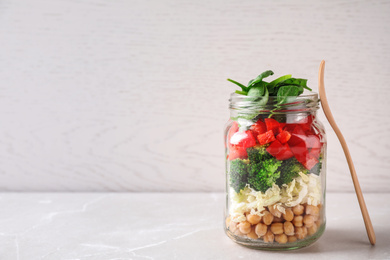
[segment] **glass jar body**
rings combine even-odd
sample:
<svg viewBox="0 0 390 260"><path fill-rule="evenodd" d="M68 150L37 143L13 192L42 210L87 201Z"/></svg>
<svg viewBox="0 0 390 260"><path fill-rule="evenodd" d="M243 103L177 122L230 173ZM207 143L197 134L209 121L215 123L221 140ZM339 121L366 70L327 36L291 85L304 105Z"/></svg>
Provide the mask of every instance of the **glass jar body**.
<svg viewBox="0 0 390 260"><path fill-rule="evenodd" d="M317 120L318 99L316 94L301 98L302 103L284 107L274 107L270 109L255 109L247 102L244 107L231 106L231 117L227 124L225 132L226 186L225 232L234 241L242 245L257 249L272 250L285 250L302 248L315 242L323 234L325 227L325 188L326 166L326 138L323 125Z"/></svg>

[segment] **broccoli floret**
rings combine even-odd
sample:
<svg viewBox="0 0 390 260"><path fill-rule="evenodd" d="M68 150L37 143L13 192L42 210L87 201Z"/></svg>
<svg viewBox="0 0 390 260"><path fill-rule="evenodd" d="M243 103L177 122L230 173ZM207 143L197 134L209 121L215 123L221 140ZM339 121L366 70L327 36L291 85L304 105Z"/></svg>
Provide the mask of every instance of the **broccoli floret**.
<svg viewBox="0 0 390 260"><path fill-rule="evenodd" d="M258 146L254 147L251 147L247 149L248 158L250 162L251 163L259 163L267 159L273 158L272 155L267 152L265 146Z"/></svg>
<svg viewBox="0 0 390 260"><path fill-rule="evenodd" d="M229 174L230 178L230 185L237 193L246 186L248 174L247 169L247 164L244 160L238 159L236 159L230 162L230 170Z"/></svg>
<svg viewBox="0 0 390 260"><path fill-rule="evenodd" d="M297 161L295 157L294 157L287 160L284 160L281 165L279 169L278 169L281 173L280 178L276 181L277 185L282 186L282 184L286 184L290 183L293 179L299 176L299 172L301 172L308 175L309 171L298 161Z"/></svg>
<svg viewBox="0 0 390 260"><path fill-rule="evenodd" d="M266 159L257 163L255 162L250 162L248 166L248 184L254 189L258 191L264 192L273 185L280 175L280 171L277 171L280 166L282 162L277 160L274 158L269 158L271 159Z"/></svg>

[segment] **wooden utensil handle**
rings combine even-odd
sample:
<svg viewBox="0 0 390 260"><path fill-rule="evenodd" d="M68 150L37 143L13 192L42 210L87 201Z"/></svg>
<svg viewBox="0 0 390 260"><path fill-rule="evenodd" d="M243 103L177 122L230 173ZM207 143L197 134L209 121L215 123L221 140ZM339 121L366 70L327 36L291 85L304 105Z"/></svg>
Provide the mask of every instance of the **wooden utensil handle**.
<svg viewBox="0 0 390 260"><path fill-rule="evenodd" d="M366 228L367 234L372 245L375 245L376 241L376 237L366 205L361 189L356 172L349 149L345 140L341 132L337 126L337 125L332 126L340 142L344 152L349 167L355 190L364 221Z"/></svg>
<svg viewBox="0 0 390 260"><path fill-rule="evenodd" d="M324 113L340 142L344 152L350 171L353 183L360 207L365 225L368 237L372 245L375 245L376 241L376 238L374 230L364 199L359 182L357 176L355 168L345 139L337 125L334 119L329 106L326 96L324 82L324 73L325 61L322 61L320 65L319 76L319 90L320 98L322 106Z"/></svg>

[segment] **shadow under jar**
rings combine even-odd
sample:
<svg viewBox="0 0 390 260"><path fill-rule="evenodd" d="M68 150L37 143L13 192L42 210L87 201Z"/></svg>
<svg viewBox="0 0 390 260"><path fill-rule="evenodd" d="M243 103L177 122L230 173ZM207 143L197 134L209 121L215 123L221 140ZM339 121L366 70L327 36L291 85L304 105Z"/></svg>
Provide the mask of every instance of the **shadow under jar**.
<svg viewBox="0 0 390 260"><path fill-rule="evenodd" d="M262 104L261 98L245 96L233 93L230 100L230 109L231 115L225 130L226 185L225 233L234 241L239 244L256 249L271 250L288 250L301 248L312 244L321 236L325 228L325 186L326 164L326 138L323 125L317 119L316 112L319 108L319 101L317 93L308 94L289 98L287 103L277 104L277 97L269 97L267 104Z"/></svg>

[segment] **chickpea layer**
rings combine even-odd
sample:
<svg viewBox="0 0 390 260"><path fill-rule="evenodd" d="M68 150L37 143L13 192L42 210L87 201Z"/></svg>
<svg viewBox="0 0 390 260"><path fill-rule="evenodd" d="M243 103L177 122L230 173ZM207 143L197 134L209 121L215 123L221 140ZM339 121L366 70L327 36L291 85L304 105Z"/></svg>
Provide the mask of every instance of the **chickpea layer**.
<svg viewBox="0 0 390 260"><path fill-rule="evenodd" d="M316 234L321 224L321 205L316 206L303 204L292 207L285 207L283 212L283 208L278 208L274 205L269 206L266 210L262 211L259 215L255 214L245 213L246 220L239 222L235 221L233 217L229 216L225 219L226 228L235 235L255 240L262 240L266 243L277 243L281 244L292 243L304 239L309 236Z"/></svg>

